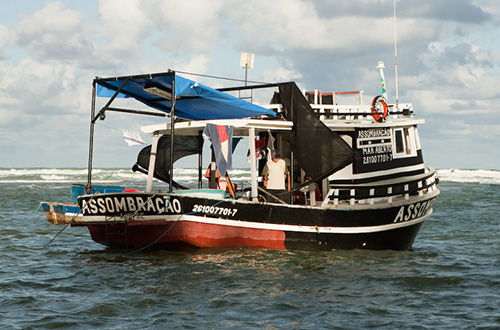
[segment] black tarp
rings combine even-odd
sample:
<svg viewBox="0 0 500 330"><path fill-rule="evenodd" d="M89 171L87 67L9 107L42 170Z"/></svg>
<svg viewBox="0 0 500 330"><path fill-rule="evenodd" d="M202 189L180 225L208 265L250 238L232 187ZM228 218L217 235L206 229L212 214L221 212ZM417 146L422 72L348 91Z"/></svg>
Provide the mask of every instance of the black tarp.
<svg viewBox="0 0 500 330"><path fill-rule="evenodd" d="M292 130L291 148L302 169L315 181L325 178L355 161L358 156L356 151L349 146L339 135L331 130L318 118L295 82L279 84L279 91L282 105L283 105L286 119L294 122Z"/></svg>
<svg viewBox="0 0 500 330"><path fill-rule="evenodd" d="M170 179L169 172L170 174L170 143L171 139L170 135L164 135L159 138L158 144L155 167L154 177L162 181L169 183ZM183 136L179 135L174 137L174 162L183 157L199 153L203 146L203 138L200 136ZM137 165L148 171L151 149L151 144L141 150L137 159ZM186 189L183 186L173 181L173 186L180 189Z"/></svg>

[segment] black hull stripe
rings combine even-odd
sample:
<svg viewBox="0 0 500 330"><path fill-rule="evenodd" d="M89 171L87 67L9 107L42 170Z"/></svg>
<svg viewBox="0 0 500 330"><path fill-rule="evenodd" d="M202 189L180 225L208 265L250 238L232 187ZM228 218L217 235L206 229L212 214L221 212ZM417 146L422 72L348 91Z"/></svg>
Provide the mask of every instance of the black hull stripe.
<svg viewBox="0 0 500 330"><path fill-rule="evenodd" d="M418 175L425 173L425 169L424 167L418 168L414 170L401 172L397 172L388 174L381 175L377 175L377 172L371 173L370 177L364 178L360 178L356 175L353 175L354 178L351 180L330 180L330 185L343 184L354 184L352 183L361 184L373 183L375 182L388 180L401 178ZM386 172L385 170L381 173Z"/></svg>

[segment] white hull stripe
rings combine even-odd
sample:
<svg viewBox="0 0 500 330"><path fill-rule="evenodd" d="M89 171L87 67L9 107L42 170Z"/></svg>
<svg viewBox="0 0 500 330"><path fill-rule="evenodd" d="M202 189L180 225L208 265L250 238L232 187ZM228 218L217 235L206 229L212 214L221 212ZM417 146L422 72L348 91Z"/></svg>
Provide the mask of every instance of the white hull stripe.
<svg viewBox="0 0 500 330"><path fill-rule="evenodd" d="M65 217L71 217L69 218L75 217L75 216L79 218L83 218L83 215L80 213L73 213L67 212L63 215L65 215Z"/></svg>
<svg viewBox="0 0 500 330"><path fill-rule="evenodd" d="M225 226L258 229L296 232L334 234L352 234L373 233L397 229L411 226L423 222L432 215L432 208L429 213L421 217L407 221L402 221L383 225L369 226L345 227L324 227L312 226L292 225L265 223L243 221L192 215L166 215L161 217L155 216L144 216L141 220L136 219L133 221L142 222L146 222L154 220L164 220L167 222L185 221ZM79 223L93 224L106 222L107 223L123 223L123 218L118 218L112 219L108 218L105 222L102 216L86 216L87 221L78 220Z"/></svg>
<svg viewBox="0 0 500 330"><path fill-rule="evenodd" d="M283 231L298 232L328 234L353 234L372 233L385 231L412 226L425 221L432 213L432 209L429 213L421 217L409 221L399 222L388 224L375 226L353 227L326 227L308 226L292 225L249 222L203 217L192 215L182 215L178 220L226 226L247 228L258 229ZM166 221L177 221L170 216L169 215L170 220Z"/></svg>

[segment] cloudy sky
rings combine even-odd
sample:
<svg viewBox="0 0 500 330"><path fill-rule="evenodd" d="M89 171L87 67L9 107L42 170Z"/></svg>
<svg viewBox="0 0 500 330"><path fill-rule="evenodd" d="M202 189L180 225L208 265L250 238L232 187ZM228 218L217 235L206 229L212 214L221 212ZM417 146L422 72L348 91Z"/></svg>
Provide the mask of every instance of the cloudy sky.
<svg viewBox="0 0 500 330"><path fill-rule="evenodd" d="M240 52L255 53L255 67L248 72L249 80L270 82L295 80L302 89L328 91L363 90L366 104L380 91L377 61L386 62L386 82L391 102L395 97L393 17L393 0L358 0L342 1L320 0L212 0L208 1L132 0L45 1L41 0L0 0L0 167L87 167L87 158L92 79L96 76L107 77L174 70L244 79L244 71L239 67ZM426 124L419 127L426 163L437 168L471 168L500 169L500 90L500 3L496 0L398 0L397 7L399 102L412 102L417 118L426 118ZM122 130L139 131L142 125L155 123L155 118L112 113L96 127L96 153L93 164L97 167L129 167L134 163L139 147L128 147L122 139ZM208 86L221 87L220 82L201 79Z"/></svg>

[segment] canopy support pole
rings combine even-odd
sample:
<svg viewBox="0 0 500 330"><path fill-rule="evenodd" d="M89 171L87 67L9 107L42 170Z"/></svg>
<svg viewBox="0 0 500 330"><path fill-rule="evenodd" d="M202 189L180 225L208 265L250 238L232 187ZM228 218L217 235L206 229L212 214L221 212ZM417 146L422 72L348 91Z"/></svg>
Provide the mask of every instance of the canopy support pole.
<svg viewBox="0 0 500 330"><path fill-rule="evenodd" d="M146 192L151 192L152 190L152 183L154 175L155 170L156 158L158 142L159 138L159 134L158 132L154 132L153 137L151 148L149 164L147 181Z"/></svg>
<svg viewBox="0 0 500 330"><path fill-rule="evenodd" d="M120 87L115 91L114 95L110 98L106 104L92 120L95 124L95 120L96 122L98 118L105 114L106 109L108 109L108 108L125 86L128 83L129 79L125 79L127 80L124 80Z"/></svg>
<svg viewBox="0 0 500 330"><path fill-rule="evenodd" d="M107 106L106 111L111 111L127 113L142 115L156 116L161 117L166 117L166 114L164 113L156 113L147 111L143 111L130 109L126 109L110 107L108 107Z"/></svg>
<svg viewBox="0 0 500 330"><path fill-rule="evenodd" d="M91 189L91 175L92 171L93 153L93 149L94 127L95 123L94 118L95 112L96 90L96 82L94 79L92 86L92 93L91 112L90 135L89 147L88 170L88 175L86 189L86 193L89 194Z"/></svg>
<svg viewBox="0 0 500 330"><path fill-rule="evenodd" d="M175 71L171 71L169 70L172 80L172 92L171 109L170 113L171 119L171 129L170 158L169 189L169 193L172 193L173 189L173 174L174 152L174 141L175 107L176 100L175 85Z"/></svg>
<svg viewBox="0 0 500 330"><path fill-rule="evenodd" d="M256 153L255 146L255 128L251 127L249 131L249 142L250 156L251 178L251 197L253 202L257 202L258 200L257 195L258 197L257 182L257 172L256 168L255 151Z"/></svg>
<svg viewBox="0 0 500 330"><path fill-rule="evenodd" d="M294 170L295 172L294 163L294 153L291 147L292 137L291 135L290 144L290 180L289 185L291 188L289 193L290 195L290 204L294 204L293 192L294 188ZM292 92L290 104L291 104L291 109L289 110L291 115L291 121L294 122L294 111L292 110L294 107L294 99L293 94Z"/></svg>
<svg viewBox="0 0 500 330"><path fill-rule="evenodd" d="M203 169L202 166L203 152L202 139L203 141L202 133L200 130L198 135L200 148L199 147L198 160L198 189L202 189L202 173Z"/></svg>
<svg viewBox="0 0 500 330"><path fill-rule="evenodd" d="M294 200L292 191L294 190L294 173L295 169L294 162L294 155L293 151L290 151L290 186L291 188L289 194L290 192L290 204L294 205Z"/></svg>
<svg viewBox="0 0 500 330"><path fill-rule="evenodd" d="M219 189L219 180L216 179L217 173L216 159L213 147L212 145L211 152L211 161L209 166L210 168L209 174L210 172L209 179L209 188Z"/></svg>
<svg viewBox="0 0 500 330"><path fill-rule="evenodd" d="M395 86L396 100L395 107L397 110L398 106L398 97L399 99L398 90L398 72L397 53L397 36L396 17L396 0L394 0L394 38L395 58Z"/></svg>
<svg viewBox="0 0 500 330"><path fill-rule="evenodd" d="M90 195L91 187L91 177L93 158L93 143L94 137L95 123L98 118L105 119L102 117L105 113L106 108L112 103L127 83L128 79L124 81L118 90L116 90L114 94L108 102L100 111L96 116L95 113L96 91L97 78L93 80L92 93L91 117L90 130L89 152L88 169L88 176L86 188L86 192Z"/></svg>

